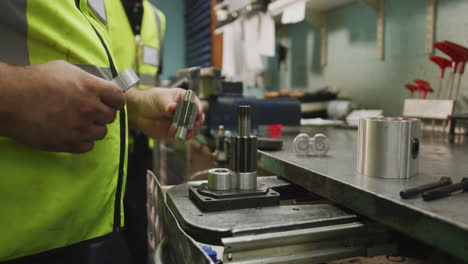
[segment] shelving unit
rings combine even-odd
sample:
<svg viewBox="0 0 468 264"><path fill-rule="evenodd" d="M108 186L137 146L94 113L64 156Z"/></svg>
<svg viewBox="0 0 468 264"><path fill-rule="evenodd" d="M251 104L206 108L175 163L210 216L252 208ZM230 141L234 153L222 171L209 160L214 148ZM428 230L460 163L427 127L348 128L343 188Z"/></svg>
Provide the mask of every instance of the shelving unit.
<svg viewBox="0 0 468 264"><path fill-rule="evenodd" d="M284 10L290 6L300 1L306 2L306 9L305 20L320 29L321 45L321 65L326 67L327 63L328 26L327 23L327 12L353 2L359 2L376 13L377 17L377 35L376 33L377 39L377 59L384 60L385 54L385 0L277 0L271 2L268 7L268 10L272 16L274 16L276 21L280 20L279 18ZM434 38L436 6L437 0L427 0L426 33L426 54L432 54L434 49L433 46Z"/></svg>

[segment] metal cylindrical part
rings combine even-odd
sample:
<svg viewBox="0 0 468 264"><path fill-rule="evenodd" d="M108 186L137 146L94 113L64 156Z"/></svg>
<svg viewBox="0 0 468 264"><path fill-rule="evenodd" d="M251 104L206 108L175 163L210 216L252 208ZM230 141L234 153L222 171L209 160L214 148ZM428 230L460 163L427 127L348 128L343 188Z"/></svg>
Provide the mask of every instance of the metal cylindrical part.
<svg viewBox="0 0 468 264"><path fill-rule="evenodd" d="M238 136L231 137L231 165L232 177L231 181L232 185L231 187L237 189L246 190L255 189L257 186L256 172L257 166L257 137L250 135L251 124L250 111L250 106L244 105L240 105L238 111Z"/></svg>
<svg viewBox="0 0 468 264"><path fill-rule="evenodd" d="M325 135L321 134L317 134L311 139L306 133L301 133L294 138L293 145L294 150L297 155L310 155L323 156L327 154L329 149L329 140Z"/></svg>
<svg viewBox="0 0 468 264"><path fill-rule="evenodd" d="M185 96L183 100L178 101L176 109L174 114L173 121L174 126L175 125L176 129L175 140L185 140L187 132L193 129L197 118L198 110L198 106L194 102L196 96L194 92L190 90L187 90Z"/></svg>
<svg viewBox="0 0 468 264"><path fill-rule="evenodd" d="M247 190L256 189L257 187L257 177L256 172L250 172L246 173L239 173L239 184L238 189L243 190Z"/></svg>
<svg viewBox="0 0 468 264"><path fill-rule="evenodd" d="M251 172L256 171L257 167L257 139L254 135L249 137L231 137L231 170L237 172Z"/></svg>
<svg viewBox="0 0 468 264"><path fill-rule="evenodd" d="M231 171L228 169L220 168L217 168L209 170L208 175L208 189L217 191L221 191L230 190L231 188Z"/></svg>
<svg viewBox="0 0 468 264"><path fill-rule="evenodd" d="M301 133L294 138L293 145L294 150L297 155L307 155L309 154L310 142L310 138L307 134L303 133Z"/></svg>
<svg viewBox="0 0 468 264"><path fill-rule="evenodd" d="M419 163L419 149L421 120L412 118L365 118L359 120L358 137L358 143L357 172L365 176L387 178L408 178L418 173Z"/></svg>
<svg viewBox="0 0 468 264"><path fill-rule="evenodd" d="M325 135L321 134L317 134L312 138L311 143L311 149L312 149L314 154L319 156L323 156L326 155L329 149L329 141L327 137Z"/></svg>
<svg viewBox="0 0 468 264"><path fill-rule="evenodd" d="M187 128L183 126L177 126L175 137L176 140L185 140L187 132L188 132Z"/></svg>
<svg viewBox="0 0 468 264"><path fill-rule="evenodd" d="M184 101L193 102L194 102L195 96L195 95L194 91L190 90L187 90L184 98Z"/></svg>
<svg viewBox="0 0 468 264"><path fill-rule="evenodd" d="M241 105L238 109L238 132L240 137L249 137L250 135L251 127L251 123L250 106L245 105Z"/></svg>
<svg viewBox="0 0 468 264"><path fill-rule="evenodd" d="M240 174L237 172L231 171L231 189L239 189L239 182Z"/></svg>

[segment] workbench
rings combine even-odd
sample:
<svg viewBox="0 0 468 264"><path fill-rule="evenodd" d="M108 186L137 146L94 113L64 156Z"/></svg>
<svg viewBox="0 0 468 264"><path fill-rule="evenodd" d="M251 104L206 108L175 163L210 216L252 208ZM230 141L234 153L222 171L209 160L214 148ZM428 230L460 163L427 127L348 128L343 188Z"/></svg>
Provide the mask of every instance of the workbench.
<svg viewBox="0 0 468 264"><path fill-rule="evenodd" d="M365 177L356 173L357 160L357 130L334 128L325 128L319 129L302 127L295 131L284 135L283 149L279 151L259 151L259 167L305 188L334 202L409 236L464 260L468 262L468 192L462 193L457 193L450 197L439 200L428 202L423 201L421 197L404 200L400 198L399 192L403 189L437 181L443 176L450 176L454 183L459 182L464 176L468 176L468 142L468 138L459 138L459 142L450 144L447 135L424 132L421 140L419 174L409 179L389 179ZM300 132L307 133L311 136L319 132L326 134L330 141L330 150L326 157L298 156L294 153L292 144L294 136Z"/></svg>

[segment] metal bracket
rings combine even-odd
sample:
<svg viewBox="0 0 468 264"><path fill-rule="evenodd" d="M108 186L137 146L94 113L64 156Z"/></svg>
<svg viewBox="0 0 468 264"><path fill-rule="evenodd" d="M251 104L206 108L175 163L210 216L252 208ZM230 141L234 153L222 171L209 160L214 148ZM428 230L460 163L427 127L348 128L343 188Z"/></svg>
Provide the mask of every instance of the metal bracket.
<svg viewBox="0 0 468 264"><path fill-rule="evenodd" d="M305 20L314 25L320 28L321 42L321 65L326 67L327 63L327 38L328 40L327 17L326 12L306 12L306 15Z"/></svg>
<svg viewBox="0 0 468 264"><path fill-rule="evenodd" d="M432 54L434 50L434 46L433 45L435 37L435 20L436 4L437 0L428 0L427 3L426 27L426 54Z"/></svg>
<svg viewBox="0 0 468 264"><path fill-rule="evenodd" d="M377 13L377 58L380 60L384 60L384 49L385 41L384 37L385 25L385 0L359 0L362 4L373 10Z"/></svg>

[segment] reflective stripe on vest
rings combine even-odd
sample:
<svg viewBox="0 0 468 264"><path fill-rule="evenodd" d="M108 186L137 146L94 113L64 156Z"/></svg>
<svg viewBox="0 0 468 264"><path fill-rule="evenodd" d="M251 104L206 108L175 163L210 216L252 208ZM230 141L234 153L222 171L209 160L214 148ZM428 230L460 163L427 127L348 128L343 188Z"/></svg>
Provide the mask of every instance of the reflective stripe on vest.
<svg viewBox="0 0 468 264"><path fill-rule="evenodd" d="M122 72L118 74L118 76L112 79L112 71L108 68L101 68L94 65L76 65L85 71L96 76L107 80L111 80L111 82L124 92L125 92L139 82L139 78L131 67L128 68Z"/></svg>
<svg viewBox="0 0 468 264"><path fill-rule="evenodd" d="M0 218L0 262L53 249L67 246L111 233L114 229L114 221L118 228L122 225L120 205L122 201L122 189L117 186L124 186L125 150L125 112L121 111L114 122L108 125L108 134L104 139L96 142L93 150L84 154L46 152L31 148L6 137L0 137L0 167L4 177L0 177L0 210L3 214ZM7 63L24 65L41 63L53 60L64 60L73 64L86 65L110 72L111 62L105 47L109 42L102 21L96 21L97 15L92 12L86 0L79 2L80 10L73 0L52 1L48 0L1 0L0 5L0 60Z"/></svg>
<svg viewBox="0 0 468 264"><path fill-rule="evenodd" d="M145 64L151 65L155 67L159 67L160 57L159 50L156 49L145 45L143 45L142 48L142 62Z"/></svg>
<svg viewBox="0 0 468 264"><path fill-rule="evenodd" d="M140 42L140 49L135 56L137 56L136 61L138 72L140 79L140 88L145 89L156 86L157 74L162 60L163 28L163 24L160 11L150 3L147 1L143 1L144 12L142 24L141 36L137 37L137 46ZM153 14L155 18L152 18Z"/></svg>
<svg viewBox="0 0 468 264"><path fill-rule="evenodd" d="M105 5L104 0L88 0L88 4L90 8L96 16L103 24L107 26L107 17Z"/></svg>

